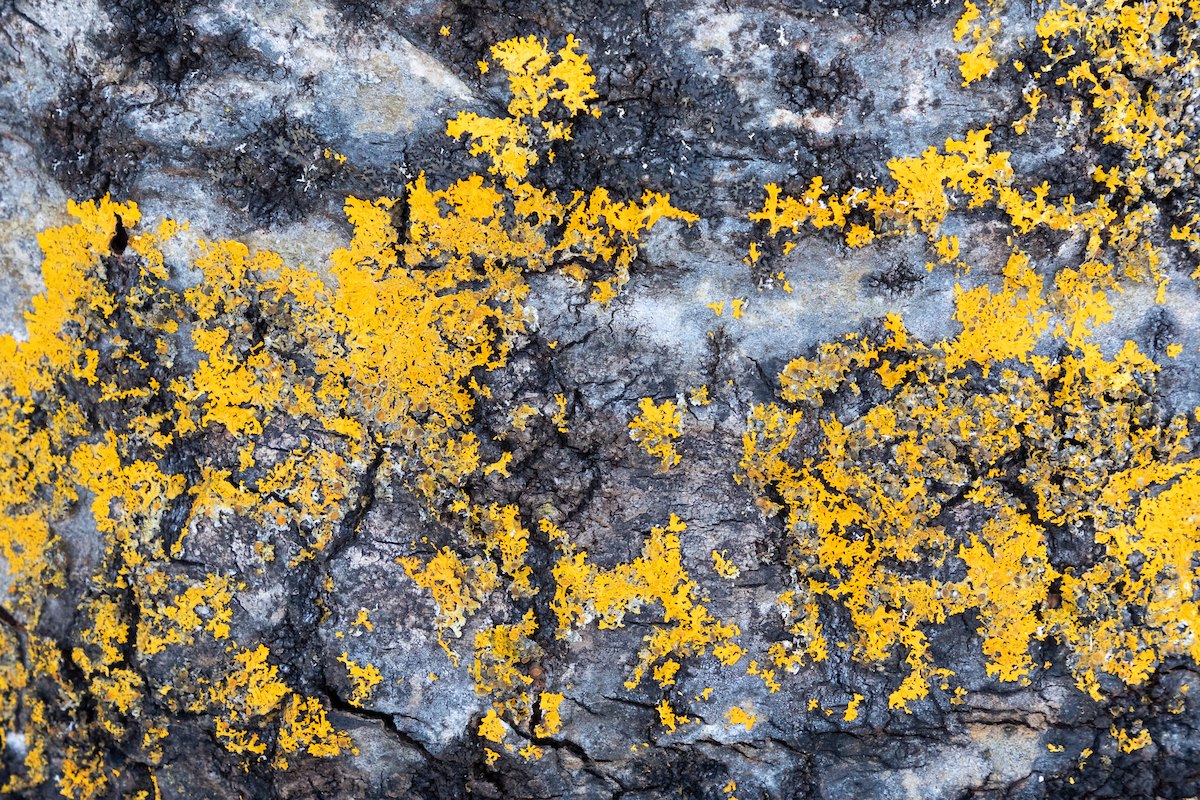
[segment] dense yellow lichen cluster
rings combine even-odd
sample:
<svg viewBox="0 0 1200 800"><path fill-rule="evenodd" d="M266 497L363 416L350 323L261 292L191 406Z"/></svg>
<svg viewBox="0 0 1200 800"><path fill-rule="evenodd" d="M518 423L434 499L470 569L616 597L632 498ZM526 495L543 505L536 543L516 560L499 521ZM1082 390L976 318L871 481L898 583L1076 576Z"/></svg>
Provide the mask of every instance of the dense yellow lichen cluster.
<svg viewBox="0 0 1200 800"><path fill-rule="evenodd" d="M969 265L961 259L958 237L941 233L943 225L951 211L994 205L1008 217L1014 242L1041 226L1057 231L1078 232L1086 237L1085 251L1078 267L1066 267L1056 274L1051 298L1060 317L1059 326L1075 344L1088 336L1097 324L1111 320L1112 308L1107 292L1120 289L1122 281L1154 283L1163 292L1168 281L1161 267L1161 253L1149 240L1151 214L1145 209L1121 215L1106 196L1085 207L1069 196L1059 205L1048 202L1049 184L1022 191L1010 163L1010 154L991 152L989 128L970 131L963 140L947 139L944 153L931 147L917 157L895 159L887 164L897 187L893 190L855 188L841 195L827 194L821 176L813 177L809 190L799 198L782 196L776 184L768 185L764 208L749 217L767 223L770 236L808 224L818 229L830 227L841 229L847 246L861 247L880 237L916 232L925 236L935 260L926 265L931 270L936 263L949 264L964 273ZM852 222L853 212L869 212L872 223Z"/></svg>
<svg viewBox="0 0 1200 800"><path fill-rule="evenodd" d="M896 709L926 695L934 681L947 690L953 674L932 662L927 633L953 615L975 614L990 676L1022 682L1039 666L1030 654L1033 643L1053 637L1065 644L1077 684L1098 700L1108 691L1143 684L1167 658L1200 656L1194 587L1198 555L1196 461L1188 458L1188 418L1160 419L1154 401L1155 363L1130 342L1107 357L1092 341L1094 330L1114 316L1109 294L1127 281L1152 283L1165 298L1163 239L1184 240L1195 254L1195 193L1188 190L1200 159L1194 116L1184 110L1198 98L1192 75L1200 64L1194 40L1200 4L1172 1L1137 10L1113 0L1047 4L1037 25L1039 61L1022 93L1029 111L1012 126L1023 135L1046 107L1070 113L1057 119L1059 136L1085 125L1095 141L1120 147L1118 164L1093 168L1094 200L1050 199L1051 185L1026 187L1007 153L993 151L988 127L887 165L894 185L830 193L818 175L801 197L786 197L769 184L763 209L749 215L774 237L806 227L835 229L849 247L862 247L880 236L918 234L927 240L933 260L966 272L958 238L942 232L951 213L990 206L1005 214L1012 248L998 286L954 287L958 336L931 345L912 340L898 317L889 316L879 337L850 335L789 363L779 376L781 402L754 407L744 439L743 472L765 514L785 513L797 585L780 596L794 639L772 645L770 656L786 672L827 655L818 608L831 600L848 611L855 627L854 655L878 665L903 656L910 670L889 700ZM965 86L997 71L1003 1L989 0L986 14L968 1L953 37L974 42L961 58ZM1077 261L1045 277L1020 243L1038 228L1074 234L1082 244ZM1055 557L1052 540L1089 542L1101 554L1082 567L1065 566ZM847 393L875 398L867 407L839 416L825 406L833 396ZM1147 744L1145 731L1119 741L1124 750ZM1051 360L1043 343L1059 338L1062 355Z"/></svg>
<svg viewBox="0 0 1200 800"><path fill-rule="evenodd" d="M120 775L107 761L104 743L140 749L151 766L157 763L167 728L145 721L158 734L131 742L153 692L158 704L212 713L214 732L232 752L263 755L258 734L232 724L267 712L253 696L232 691L218 699L199 691L213 680L196 674L189 690L178 684L148 682L143 664L173 648L229 638L232 594L241 587L228 576L180 569L170 558L180 554L180 541L168 542L167 510L171 504L194 495L193 516L247 493L244 486L213 489L214 475L230 475L205 464L206 479L193 492L184 476L167 469L172 450L193 431L210 428L248 436L271 406L244 408L245 396L218 396L205 360L189 377L170 376L190 296L168 288L159 244L178 229L170 222L130 240L131 253L118 257L108 251L118 217L130 227L140 219L135 205L105 201L69 206L79 222L41 235L47 291L34 300L26 340L0 339L8 355L0 381L0 397L11 424L5 427L4 546L16 614L22 627L4 653L3 728L26 741L25 773L14 773L5 786L12 791L39 785L55 770L66 797L96 797ZM47 594L62 586L57 539L48 533L88 492L92 518L103 539L98 562L88 565L90 584L79 605L80 621L74 647L61 647L35 634ZM236 283L245 254L227 246L208 252L203 269L216 272L218 260L228 265L227 278ZM192 332L198 350L216 359L221 346L205 349L207 331L200 324ZM261 397L260 376L248 367L241 388ZM220 311L203 300L217 297L196 298L196 320ZM258 710L241 716L228 710L237 702L248 702ZM21 467L20 460L31 457L32 471Z"/></svg>
<svg viewBox="0 0 1200 800"><path fill-rule="evenodd" d="M808 622L792 629L797 639L772 653L777 665L789 670L801 665L792 655L818 646L814 661L824 656L824 636L811 617L822 597L835 601L849 612L856 632L855 656L879 664L902 654L911 671L890 699L895 708L926 695L934 679L945 688L951 673L931 662L927 631L952 616L972 611L977 616L989 673L1005 681L1025 680L1037 666L1029 655L1032 643L1054 636L1068 646L1072 671L1080 685L1099 699L1103 675L1127 685L1141 685L1164 659L1179 655L1199 656L1193 559L1200 557L1196 520L1200 465L1187 457L1188 418L1158 419L1153 402L1155 365L1131 343L1110 359L1088 344L1054 361L1032 354L1034 339L1001 353L975 350L991 375L955 356L976 332L966 326L957 339L928 346L909 337L899 319L891 316L882 340L853 335L824 346L815 359L796 359L781 376L783 402L755 407L744 439L743 476L758 493L764 511L785 514L797 584L782 601L795 617L805 608ZM1056 567L1050 553L1050 535L1095 541L1104 554L1087 568ZM885 398L854 415L841 417L825 408L827 398L846 392ZM792 443L818 432L810 457L799 458Z"/></svg>
<svg viewBox="0 0 1200 800"><path fill-rule="evenodd" d="M1110 361L1089 343L1054 362L1032 352L1048 321L1038 278L1015 253L998 296L985 288L957 294L957 317L964 328L956 339L930 346L911 340L897 317L889 317L882 342L855 335L823 347L815 359L795 359L781 374L781 397L792 406L759 405L751 416L742 464L766 511L786 510L800 583L787 602L828 596L848 609L860 636L854 652L865 661L883 662L901 650L912 670L890 700L896 708L927 694L931 678L951 677L929 661L925 629L969 610L978 614L989 673L1008 681L1024 679L1034 667L1029 652L1032 641L1054 636L1068 644L1078 683L1098 697L1100 672L1134 685L1144 682L1164 657L1195 652L1192 558L1200 545L1195 528L1195 463L1184 460L1187 418L1158 422L1151 407L1154 365L1130 343ZM1104 544L1106 556L1086 571L1053 568L1046 548L1050 527ZM888 398L849 420L822 411L823 401L836 392L862 392L868 386L888 392ZM821 429L821 446L813 457L797 461L788 449L803 426ZM942 520L949 515L979 524L966 538L949 536ZM947 577L914 577L907 564L921 564ZM1046 598L1053 583L1061 586L1062 606L1051 610Z"/></svg>
<svg viewBox="0 0 1200 800"><path fill-rule="evenodd" d="M506 71L512 96L506 117L482 117L473 112L462 112L446 126L450 137L470 136L472 155L486 155L491 162L489 172L503 180L502 185L491 184L478 175L458 188L474 213L463 216L472 222L497 223L488 233L502 236L529 270L540 270L558 263L563 273L580 282L591 281L593 300L606 305L629 279L629 271L641 235L663 219L695 222L697 216L673 207L667 196L646 190L638 201L615 201L603 186L587 192L577 191L565 203L549 191L526 182L530 167L538 162L541 150L553 162L553 142L570 139L574 117L588 109L588 104L597 98L590 66L572 36L558 53L549 52L543 40L533 36L504 41L492 48L492 60ZM441 247L449 248L480 240L478 231L446 229L442 228ZM562 226L556 241L546 238L550 225ZM507 215L498 214L500 205L509 207ZM599 108L590 112L599 117Z"/></svg>
<svg viewBox="0 0 1200 800"><path fill-rule="evenodd" d="M348 199L344 209L354 232L347 246L332 252L328 282L312 271L236 242L203 242L193 264L200 280L189 288L176 289L161 246L182 228L170 220L143 234L136 204L110 201L69 205L78 222L40 235L46 292L34 298L25 338L0 337L0 552L5 556L11 604L23 629L0 631L8 645L0 657L0 728L27 741L24 773L9 779L12 791L44 782L53 770L68 797L92 797L117 777L105 748L125 748L152 696L157 706L207 715L213 734L232 753L284 767L298 755L329 757L352 748L319 699L298 694L279 678L262 643L232 642L167 683L147 682L145 660L231 638L234 593L244 588L227 573L195 573L188 560L198 531L224 528L257 531L250 554L261 574L280 551L292 567L315 559L337 538L352 535L363 494L373 493L377 474L402 475L433 514L465 530L466 556L445 547L430 559L404 558L403 566L437 603L439 633L455 635L504 577L514 600L537 592L525 563L528 535L515 506L475 506L463 485L470 475L508 474L511 453L482 464L479 439L469 429L485 373L505 365L513 338L527 327L525 274L558 266L577 281L591 281L593 298L606 303L627 280L639 237L662 219L694 220L664 196L645 191L639 202L617 200L601 187L566 200L524 179L549 143L569 139L572 121L595 96L586 60L572 39L555 55L534 37L501 43L492 51L512 90L508 118L486 119L469 113L450 121L451 137L470 134L473 153L493 156L490 175L470 174L440 190L429 187L423 174L408 186L405 198ZM34 633L46 596L64 584L55 527L84 499L105 539L81 604L78 644L64 652ZM526 641L537 623L529 616L518 626L494 625L477 636L476 677L482 692L523 682L517 672L527 659L506 649ZM342 655L355 705L381 682L379 670ZM127 253L109 252L120 225L132 231ZM146 739L151 765L169 731ZM45 698L70 719L47 720ZM407 205L406 227L396 226L400 204ZM81 677L63 681L64 660ZM516 408L513 427L520 428L529 415Z"/></svg>
<svg viewBox="0 0 1200 800"><path fill-rule="evenodd" d="M1192 0L1168 0L1135 8L1114 0L1099 0L1077 6L1061 2L1047 8L1037 22L1036 33L1045 64L1029 76L1044 96L1062 95L1059 104L1063 114L1054 120L1063 134L1085 125L1099 142L1119 148L1122 158L1107 167L1096 165L1092 177L1116 219L1108 225L1114 248L1126 251L1129 270L1157 269L1162 253L1145 240L1151 230L1165 230L1171 239L1182 241L1193 256L1194 277L1200 278L1200 203L1192 186L1200 161L1200 136L1193 107L1199 94L1194 77L1200 66L1200 5Z"/></svg>
<svg viewBox="0 0 1200 800"><path fill-rule="evenodd" d="M1039 68L1013 58L1013 69L1030 77L1023 93L1029 112L1013 125L1019 134L1027 131L1044 105L1062 111L1055 134L1066 139L1081 130L1099 144L1118 146L1121 155L1116 164L1093 166L1094 200L1084 202L1069 194L1053 202L1051 184L1032 185L1013 169L1009 153L992 151L989 128L968 131L963 138L948 138L942 151L932 146L919 156L894 159L887 164L895 189L853 187L839 194L829 192L820 176L814 177L802 196L784 197L776 184L767 185L764 206L749 218L766 224L769 237L807 226L838 229L847 245L860 248L881 236L919 232L927 238L934 261L965 269L956 237L941 234L949 213L992 206L1007 215L1015 242L1041 228L1077 234L1085 244L1077 263L1054 275L1053 302L1074 345L1113 314L1106 294L1127 281L1157 284L1160 300L1167 283L1162 250L1152 238L1182 240L1194 255L1200 251L1200 208L1190 187L1200 163L1200 134L1190 110L1199 96L1194 81L1183 78L1200 69L1200 49L1196 40L1200 5L1182 0L1154 4L1152 11L1134 11L1119 0L1098 0L1083 4L1047 3L1037 24ZM992 55L993 41L1000 30L1004 0L987 0L987 22L976 5L968 1L953 34L958 41L970 34L976 45L962 56L965 84L992 73L999 63ZM757 260L758 243L752 244L751 257Z"/></svg>
<svg viewBox="0 0 1200 800"><path fill-rule="evenodd" d="M513 98L506 118L487 118L465 111L447 125L450 136L470 135L473 154L488 156L496 183L477 175L452 187L432 202L422 199L423 179L416 180L409 198L413 237L437 241L424 256L459 252L464 266L482 258L492 265L484 274L507 275L512 297L524 297L520 275L559 264L568 278L592 282L592 300L606 304L626 282L640 235L664 218L692 222L696 217L671 206L668 197L645 191L640 202L615 202L605 188L576 193L564 204L552 193L524 182L543 149L553 161L550 143L570 137L571 121L595 97L590 69L572 39L554 55L535 36L503 43L492 49L493 60L507 73ZM525 560L530 534L515 505L475 507L461 494L450 507L460 515L472 555L446 547L425 562L413 556L400 559L408 574L431 593L437 606L439 639L453 661L459 658L446 636L459 637L467 621L503 581L512 600L528 600L540 591ZM540 652L532 638L540 626L531 610L516 624L493 623L476 632L472 673L478 693L494 698L492 712L502 712L517 724L527 722L535 712L529 670ZM677 632L662 635L679 641L651 643L650 649L683 654L694 651ZM511 411L512 429L522 432L538 410L526 403ZM566 395L558 394L551 421L561 433L568 431ZM432 211L438 202L463 209L452 225ZM484 470L507 474L512 456L507 453ZM485 726L495 743L503 742L503 734L485 720ZM553 110L564 118L556 122L543 117ZM564 591L556 569L556 599ZM543 692L542 704L561 695ZM647 602L656 590L642 585ZM548 235L557 226L557 241ZM494 364L503 363L503 349Z"/></svg>

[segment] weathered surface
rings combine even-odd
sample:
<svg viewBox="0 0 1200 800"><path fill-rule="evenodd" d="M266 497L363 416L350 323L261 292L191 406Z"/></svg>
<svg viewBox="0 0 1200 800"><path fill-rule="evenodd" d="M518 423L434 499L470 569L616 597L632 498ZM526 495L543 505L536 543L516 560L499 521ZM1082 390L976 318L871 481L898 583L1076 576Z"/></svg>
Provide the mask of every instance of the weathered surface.
<svg viewBox="0 0 1200 800"><path fill-rule="evenodd" d="M1059 4L924 2L507 2L29 3L0 0L0 295L8 300L0 351L0 545L8 566L0 687L6 788L26 797L498 797L897 798L1186 797L1200 795L1197 613L1200 481L1196 447L1200 139L1192 119L1200 85L1195 2L1085 3L1080 17L1055 17ZM532 53L557 71L546 88L507 82ZM549 102L537 117L509 105L521 88ZM489 143L500 122L530 129Z"/></svg>

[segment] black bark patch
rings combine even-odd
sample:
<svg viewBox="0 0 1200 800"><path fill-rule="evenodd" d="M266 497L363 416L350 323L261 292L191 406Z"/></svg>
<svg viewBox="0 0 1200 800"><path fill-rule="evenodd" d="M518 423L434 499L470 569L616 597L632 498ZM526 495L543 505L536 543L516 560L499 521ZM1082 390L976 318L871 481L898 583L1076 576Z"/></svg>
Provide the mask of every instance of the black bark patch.
<svg viewBox="0 0 1200 800"><path fill-rule="evenodd" d="M41 142L40 155L44 166L69 193L81 198L99 198L106 194L127 196L150 149L135 137L126 119L127 111L115 101L113 86L95 83L90 76L81 74L66 83L58 96L35 119Z"/></svg>
<svg viewBox="0 0 1200 800"><path fill-rule="evenodd" d="M270 74L273 68L261 54L249 45L243 31L235 29L216 32L206 31L196 25L195 15L204 5L177 0L103 0L102 5L112 24L112 30L101 42L102 49L109 55L125 63L133 73L156 82L176 87L191 77L205 77L210 73L227 71L232 64L240 65L239 71L260 77Z"/></svg>
<svg viewBox="0 0 1200 800"><path fill-rule="evenodd" d="M336 161L323 155L327 145L310 126L284 113L270 119L228 150L212 154L210 174L223 191L256 220L286 222L297 219L334 197L330 184L336 172Z"/></svg>

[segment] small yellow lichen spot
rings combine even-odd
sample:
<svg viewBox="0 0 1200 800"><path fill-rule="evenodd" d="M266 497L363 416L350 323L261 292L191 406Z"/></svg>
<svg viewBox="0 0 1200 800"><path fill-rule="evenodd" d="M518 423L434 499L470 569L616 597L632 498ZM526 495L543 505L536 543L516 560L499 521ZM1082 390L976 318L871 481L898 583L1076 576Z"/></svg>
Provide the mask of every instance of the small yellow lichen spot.
<svg viewBox="0 0 1200 800"><path fill-rule="evenodd" d="M675 677L680 667L680 662L670 659L658 665L653 669L653 677L660 686L665 687L675 684Z"/></svg>
<svg viewBox="0 0 1200 800"><path fill-rule="evenodd" d="M210 704L225 709L231 720L235 721L257 716L263 716L275 710L291 691L279 676L278 667L267 662L271 651L264 645L260 644L253 650L243 650L234 654L234 661L240 666L229 673L225 679L210 689Z"/></svg>
<svg viewBox="0 0 1200 800"><path fill-rule="evenodd" d="M966 86L990 74L999 64L992 54L992 40L983 38L971 51L960 54L960 71L963 78L962 86Z"/></svg>
<svg viewBox="0 0 1200 800"><path fill-rule="evenodd" d="M606 306L616 295L617 293L611 280L606 280L595 283L590 300L602 306Z"/></svg>
<svg viewBox="0 0 1200 800"><path fill-rule="evenodd" d="M1052 743L1048 743L1047 746L1048 751L1054 753L1060 753L1065 751L1065 746L1057 744Z"/></svg>
<svg viewBox="0 0 1200 800"><path fill-rule="evenodd" d="M724 786L722 790L725 794L730 794L736 790L737 786L736 782L733 780L729 780Z"/></svg>
<svg viewBox="0 0 1200 800"><path fill-rule="evenodd" d="M748 652L742 647L733 642L725 642L714 647L713 652L714 656L725 666L731 666L735 664Z"/></svg>
<svg viewBox="0 0 1200 800"><path fill-rule="evenodd" d="M743 315L746 304L746 300L739 298L731 300L732 315L734 319L741 319Z"/></svg>
<svg viewBox="0 0 1200 800"><path fill-rule="evenodd" d="M698 406L706 406L711 403L711 399L707 385L703 385L692 390L689 395L689 399L692 404Z"/></svg>
<svg viewBox="0 0 1200 800"><path fill-rule="evenodd" d="M487 740L496 743L502 743L506 737L507 729L494 708L491 708L481 721L478 728L478 735Z"/></svg>
<svg viewBox="0 0 1200 800"><path fill-rule="evenodd" d="M1110 727L1110 735L1117 740L1120 750L1126 753L1131 753L1141 749L1152 743L1152 739L1149 731L1141 727L1140 720L1135 726L1136 732L1132 734L1124 728L1118 728L1115 724Z"/></svg>
<svg viewBox="0 0 1200 800"><path fill-rule="evenodd" d="M478 69L481 75L487 73L490 67L488 62L485 60L478 60L477 65Z"/></svg>
<svg viewBox="0 0 1200 800"><path fill-rule="evenodd" d="M481 600L495 584L497 576L495 564L475 557L465 563L454 550L445 547L425 564L418 557L402 557L397 559L412 580L430 593L437 608L436 624L439 630L439 643L456 664L457 657L443 635L448 632L457 638L468 618L481 606ZM434 673L430 673L430 680L436 680Z"/></svg>
<svg viewBox="0 0 1200 800"><path fill-rule="evenodd" d="M554 397L556 408L551 420L556 426L560 433L569 433L568 416L568 399L563 393L557 393Z"/></svg>
<svg viewBox="0 0 1200 800"><path fill-rule="evenodd" d="M846 243L849 247L854 248L862 247L871 242L876 238L876 234L868 225L857 223L853 223L848 226L845 238Z"/></svg>
<svg viewBox="0 0 1200 800"><path fill-rule="evenodd" d="M782 687L780 683L776 680L776 671L772 669L761 667L756 660L752 660L746 670L747 674L758 677L771 694L778 692Z"/></svg>
<svg viewBox="0 0 1200 800"><path fill-rule="evenodd" d="M865 698L862 694L855 693L846 708L842 719L847 722L855 721L859 715L859 706Z"/></svg>
<svg viewBox="0 0 1200 800"><path fill-rule="evenodd" d="M1176 358L1181 353L1183 348L1181 344L1173 343L1167 346L1165 351L1167 356L1170 358Z"/></svg>
<svg viewBox="0 0 1200 800"><path fill-rule="evenodd" d="M500 753L490 748L486 748L484 749L486 764L489 766L493 766L500 757Z"/></svg>
<svg viewBox="0 0 1200 800"><path fill-rule="evenodd" d="M534 680L520 668L535 657L537 653L536 646L530 638L538 629L533 610L528 610L518 625L495 624L487 627L475 634L475 657L469 671L474 680L477 694L491 694L495 696L518 696L522 707L528 707L530 701L523 690Z"/></svg>
<svg viewBox="0 0 1200 800"><path fill-rule="evenodd" d="M369 618L369 611L365 608L360 608L356 618L352 624L357 627L363 628L369 632L373 631L374 627Z"/></svg>
<svg viewBox="0 0 1200 800"><path fill-rule="evenodd" d="M1027 113L1021 118L1012 124L1014 131L1019 135L1025 134L1030 124L1036 119L1040 106L1046 95L1040 88L1032 87L1024 91L1023 94L1029 109Z"/></svg>
<svg viewBox="0 0 1200 800"><path fill-rule="evenodd" d="M145 654L154 655L173 644L192 644L197 631L208 630L216 640L229 637L229 620L233 618L233 610L228 606L233 596L234 583L227 577L209 575L202 584L189 588L169 603L164 602L142 612L143 624L138 627L138 646Z"/></svg>
<svg viewBox="0 0 1200 800"><path fill-rule="evenodd" d="M446 37L450 35L451 31L450 27L444 24L439 31L439 36Z"/></svg>
<svg viewBox="0 0 1200 800"><path fill-rule="evenodd" d="M722 577L729 579L736 579L740 574L740 569L732 562L726 556L727 551L721 551L713 550L711 554L714 564L714 571Z"/></svg>
<svg viewBox="0 0 1200 800"><path fill-rule="evenodd" d="M746 731L750 732L758 722L758 718L756 715L749 713L740 706L732 706L726 713L725 717L729 725L740 725L744 727Z"/></svg>
<svg viewBox="0 0 1200 800"><path fill-rule="evenodd" d="M725 305L725 301L714 301L707 304L707 307L712 310L717 317L722 316Z"/></svg>
<svg viewBox="0 0 1200 800"><path fill-rule="evenodd" d="M510 475L508 468L512 460L512 452L505 452L498 460L485 466L483 470L484 475L488 475L497 473L504 477L509 477Z"/></svg>
<svg viewBox="0 0 1200 800"><path fill-rule="evenodd" d="M659 715L660 724L670 733L675 732L678 726L685 724L691 721L689 717L676 714L669 701L664 698L660 702L656 707Z"/></svg>
<svg viewBox="0 0 1200 800"><path fill-rule="evenodd" d="M337 660L346 667L348 676L352 685L352 690L349 701L352 705L361 707L370 697L374 689L382 680L382 675L376 667L368 663L364 666L349 658L349 654L344 651Z"/></svg>
<svg viewBox="0 0 1200 800"><path fill-rule="evenodd" d="M255 732L245 731L235 727L225 719L221 718L216 721L215 734L217 741L229 752L240 755L250 754L257 756L265 755L267 744Z"/></svg>
<svg viewBox="0 0 1200 800"><path fill-rule="evenodd" d="M326 711L317 698L293 694L284 712L277 740L279 753L288 754L303 751L314 757L334 757L344 751L357 752L349 735L334 728L328 719Z"/></svg>
<svg viewBox="0 0 1200 800"><path fill-rule="evenodd" d="M535 735L541 738L553 736L560 732L562 724L560 713L560 707L564 697L563 693L547 692L543 691L540 695L539 704L542 714L542 721L535 728Z"/></svg>
<svg viewBox="0 0 1200 800"><path fill-rule="evenodd" d="M980 16L980 11L976 4L970 0L966 0L963 13L957 21L952 32L953 37L956 42L961 41L971 29L972 25Z"/></svg>
<svg viewBox="0 0 1200 800"><path fill-rule="evenodd" d="M512 428L519 431L525 431L531 418L537 416L540 412L533 406L528 404L524 404L513 410L510 417Z"/></svg>
<svg viewBox="0 0 1200 800"><path fill-rule="evenodd" d="M934 248L943 263L949 263L958 257L960 250L959 241L957 236L951 236L943 235L934 242Z"/></svg>
<svg viewBox="0 0 1200 800"><path fill-rule="evenodd" d="M999 64L991 54L994 37L999 33L1001 25L998 15L999 7L996 0L987 0L991 18L985 24L981 19L980 10L976 4L968 0L964 5L964 11L954 26L953 35L955 41L960 42L970 34L975 43L971 51L960 54L960 71L964 79L962 85L966 86L989 74Z"/></svg>
<svg viewBox="0 0 1200 800"><path fill-rule="evenodd" d="M665 472L681 461L681 456L675 448L674 441L681 436L682 415L677 405L669 400L657 405L647 396L639 401L640 414L629 423L630 436L648 454L661 459L661 471Z"/></svg>

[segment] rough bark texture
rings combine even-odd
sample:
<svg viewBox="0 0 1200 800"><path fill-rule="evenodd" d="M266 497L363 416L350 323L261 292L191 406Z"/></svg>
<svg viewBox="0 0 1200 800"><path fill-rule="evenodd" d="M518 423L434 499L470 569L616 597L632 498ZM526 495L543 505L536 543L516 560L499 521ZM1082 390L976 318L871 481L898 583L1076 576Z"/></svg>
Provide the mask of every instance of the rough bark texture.
<svg viewBox="0 0 1200 800"><path fill-rule="evenodd" d="M769 798L1182 798L1200 795L1200 683L1193 570L1200 566L1196 408L1200 400L1197 184L1195 2L1124 4L1139 21L1176 12L1145 49L1176 64L1118 63L1091 94L1063 50L1073 42L1100 74L1105 58L1078 28L1056 40L1036 27L1057 3L980 2L976 23L958 2L931 0L386 2L281 0L260 3L0 0L0 296L5 297L3 484L8 594L0 621L3 784L20 797ZM594 80L575 111L552 103L544 116L571 129L518 175L445 130L462 111L504 119L511 90L493 45L540 37L555 64L573 35ZM1009 167L967 186L995 163L921 167L950 210L932 221L892 198L885 212L845 199L854 188L894 190L897 162L990 127L987 154L1012 152ZM504 196L494 226L454 262L417 200L475 176ZM625 201L678 211L603 243L571 242L571 197L598 187ZM1139 151L1140 115L1119 132L1101 130L1098 96L1121 78L1166 120ZM1115 208L1115 220L1022 223L986 191L1011 185L1031 207L1043 181L1049 204ZM1059 277L1092 262L1113 315L1072 328L1077 291ZM837 221L766 214L765 185L799 198L822 176L821 208L846 206ZM514 233L516 184L555 192L561 213ZM280 254L238 270L203 259L199 242L221 239ZM41 292L73 302L42 340L28 301ZM998 65L977 81L960 55L987 38ZM328 297L280 283L281 266L306 266ZM61 240L72 256L39 255L37 232L76 224ZM420 583L449 552L455 587ZM161 240L136 239L169 217L191 226ZM1121 3L1083 3L1094 19L1119 19ZM361 208L347 225L347 197L398 199ZM517 254L529 236L543 237L548 256ZM440 195L441 220L470 215ZM1032 85L1048 87L1039 111L1029 118ZM67 199L98 201L74 219Z"/></svg>

